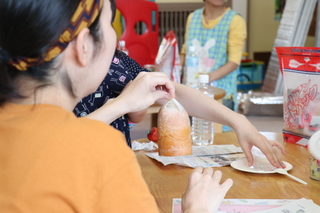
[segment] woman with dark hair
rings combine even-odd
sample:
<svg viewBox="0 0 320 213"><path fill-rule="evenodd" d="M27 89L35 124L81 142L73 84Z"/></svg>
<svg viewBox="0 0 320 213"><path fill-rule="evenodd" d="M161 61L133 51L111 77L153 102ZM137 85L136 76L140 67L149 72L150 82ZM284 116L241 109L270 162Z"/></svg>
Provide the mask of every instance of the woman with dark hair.
<svg viewBox="0 0 320 213"><path fill-rule="evenodd" d="M142 177L135 155L125 143L123 135L118 131L102 122L84 118L76 118L72 111L81 98L95 91L106 74L115 50L116 36L111 24L115 9L114 0L1 0L0 7L0 175L0 212L116 212L158 212L155 201ZM212 212L216 210L233 182L229 179L220 185L221 172L208 169L197 168L191 174L187 190L183 197L183 212ZM147 75L140 75L136 80L148 83L140 86L146 95L145 103L133 107L138 109L160 98L174 97L174 87L167 77L159 72ZM158 85L166 89L157 91Z"/></svg>

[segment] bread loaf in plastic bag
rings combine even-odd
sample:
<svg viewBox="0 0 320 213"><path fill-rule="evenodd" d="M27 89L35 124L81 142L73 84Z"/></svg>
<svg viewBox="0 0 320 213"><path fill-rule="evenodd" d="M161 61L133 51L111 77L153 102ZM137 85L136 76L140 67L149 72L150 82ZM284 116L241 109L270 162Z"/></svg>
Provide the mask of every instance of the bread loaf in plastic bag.
<svg viewBox="0 0 320 213"><path fill-rule="evenodd" d="M158 147L159 155L164 156L179 156L188 155L192 154L192 146L191 133L190 122L188 114L181 104L175 99L171 99L164 105L160 109L158 115Z"/></svg>

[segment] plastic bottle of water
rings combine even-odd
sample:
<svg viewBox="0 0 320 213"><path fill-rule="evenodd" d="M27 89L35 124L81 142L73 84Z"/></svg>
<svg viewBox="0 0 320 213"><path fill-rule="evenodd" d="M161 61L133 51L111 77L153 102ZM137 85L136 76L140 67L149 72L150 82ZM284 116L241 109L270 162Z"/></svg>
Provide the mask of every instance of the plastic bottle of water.
<svg viewBox="0 0 320 213"><path fill-rule="evenodd" d="M126 47L126 42L124 40L120 40L119 43L119 50L127 54L128 56L129 54L128 49Z"/></svg>
<svg viewBox="0 0 320 213"><path fill-rule="evenodd" d="M214 122L209 121L202 119L194 117L192 117L192 136L193 144L196 145L212 145L214 140L214 135L215 131L214 126ZM206 74L200 74L199 77L199 85L196 89L204 94L209 96L210 98L214 98L214 92L212 88L209 84L209 76Z"/></svg>
<svg viewBox="0 0 320 213"><path fill-rule="evenodd" d="M188 86L195 88L198 86L197 74L199 73L199 59L195 46L189 46L189 48L186 56L184 74L183 79L183 83Z"/></svg>

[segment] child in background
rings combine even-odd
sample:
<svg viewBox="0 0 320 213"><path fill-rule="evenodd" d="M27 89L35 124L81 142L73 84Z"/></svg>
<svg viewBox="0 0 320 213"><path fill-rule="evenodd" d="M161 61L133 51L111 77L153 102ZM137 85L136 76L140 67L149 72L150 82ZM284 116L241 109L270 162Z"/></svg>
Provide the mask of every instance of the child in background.
<svg viewBox="0 0 320 213"><path fill-rule="evenodd" d="M241 60L244 44L246 37L246 25L244 19L236 12L225 6L226 0L204 0L204 7L196 10L188 16L186 27L185 42L181 50L181 64L183 65L185 60L185 56L189 50L189 48L193 43L193 39L197 39L201 46L205 46L206 42L213 39L213 46L208 49L208 60L213 62L209 71L209 81L211 85L225 90L226 94L222 101L224 105L232 110L237 112L238 105L237 102L237 76L238 70ZM229 126L223 126L223 131L230 131ZM204 72L204 70L200 70L200 72Z"/></svg>

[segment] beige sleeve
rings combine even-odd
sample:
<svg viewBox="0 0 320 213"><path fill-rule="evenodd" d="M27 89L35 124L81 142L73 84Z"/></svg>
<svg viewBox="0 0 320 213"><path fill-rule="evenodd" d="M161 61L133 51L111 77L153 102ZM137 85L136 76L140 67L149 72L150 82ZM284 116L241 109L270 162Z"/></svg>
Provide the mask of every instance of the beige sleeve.
<svg viewBox="0 0 320 213"><path fill-rule="evenodd" d="M235 15L230 25L228 43L228 61L231 61L239 65L240 64L243 51L244 45L247 35L246 28L246 24L244 20L240 15Z"/></svg>

